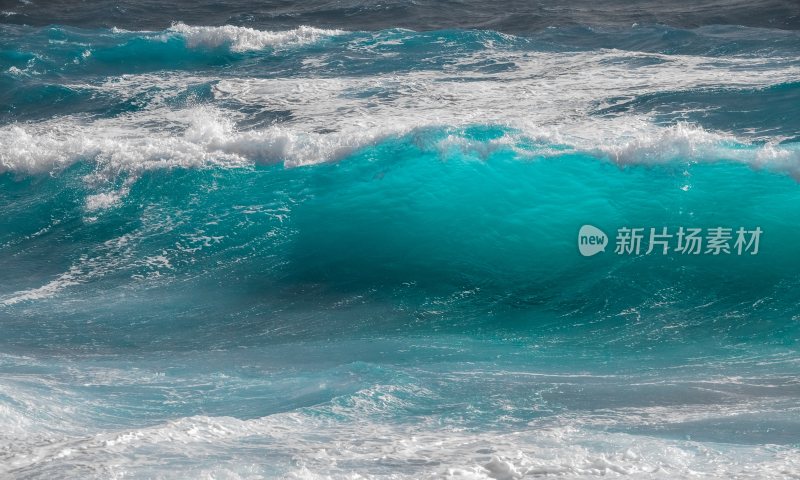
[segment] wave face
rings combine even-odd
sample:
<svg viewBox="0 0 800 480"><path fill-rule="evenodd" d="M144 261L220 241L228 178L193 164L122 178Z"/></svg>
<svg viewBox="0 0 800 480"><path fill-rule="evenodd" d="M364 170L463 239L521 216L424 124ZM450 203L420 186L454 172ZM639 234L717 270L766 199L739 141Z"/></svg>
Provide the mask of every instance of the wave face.
<svg viewBox="0 0 800 480"><path fill-rule="evenodd" d="M691 7L644 1L622 8L594 3L479 6L468 2L314 2L253 6L235 3L82 2L59 7L59 23L44 1L4 5L0 25L0 213L0 476L11 478L170 478L179 470L190 478L519 478L550 475L565 478L788 478L800 470L799 231L800 191L800 37L796 2L773 1L754 8L744 2L703 2ZM730 254L645 252L650 229L731 228ZM591 224L608 235L606 251L587 258L579 254L578 231ZM616 236L625 227L645 228L641 254L615 253ZM758 254L736 252L736 229L761 230Z"/></svg>

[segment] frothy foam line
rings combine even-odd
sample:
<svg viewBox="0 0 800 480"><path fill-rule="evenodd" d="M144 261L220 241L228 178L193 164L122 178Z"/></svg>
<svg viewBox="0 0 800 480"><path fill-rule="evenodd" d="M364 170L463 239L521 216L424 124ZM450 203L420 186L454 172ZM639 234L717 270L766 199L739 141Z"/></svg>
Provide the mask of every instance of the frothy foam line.
<svg viewBox="0 0 800 480"><path fill-rule="evenodd" d="M181 167L200 167L210 163L223 164L236 163L237 159L218 151L212 156L208 145L231 128L228 122L191 113L195 117L181 136L170 136L142 131L97 125L78 125L68 122L46 122L36 125L25 126L13 125L0 130L0 173L11 171L32 174L59 171L81 160L93 161L98 167L99 173L113 174L122 172L138 174L148 170Z"/></svg>
<svg viewBox="0 0 800 480"><path fill-rule="evenodd" d="M78 162L85 161L95 164L94 172L84 178L89 186L101 190L87 199L87 211L113 206L141 174L147 171L177 168L233 168L282 162L287 167L305 166L340 160L360 149L390 138L402 138L405 134L423 150L437 151L444 157L462 153L486 159L497 150L512 150L521 156L542 158L570 153L581 153L611 161L619 165L648 165L669 163L740 162L757 169L766 169L789 174L800 182L800 148L794 144L752 144L726 134L710 132L696 126L681 124L670 127L658 127L645 123L630 123L613 138L604 139L580 138L564 133L558 128L532 125L506 126L504 135L491 140L478 140L465 137L465 126L442 126L438 124L347 125L335 132L310 132L297 127L274 125L262 130L238 131L230 118L212 108L195 108L183 112L188 125L181 134L173 135L100 124L83 126L62 122L10 126L0 129L0 173L11 172L26 174L56 173ZM121 174L127 179L122 188L109 188ZM446 135L424 135L432 129L443 129Z"/></svg>
<svg viewBox="0 0 800 480"><path fill-rule="evenodd" d="M126 234L119 237L105 242L100 250L100 255L96 257L82 255L77 262L68 269L49 282L40 287L22 290L0 298L0 307L8 307L23 302L52 298L66 288L83 284L102 277L125 264L133 255L133 250L138 238L132 234Z"/></svg>
<svg viewBox="0 0 800 480"><path fill-rule="evenodd" d="M177 34L186 40L187 44L190 48L202 47L211 48L227 46L234 52L256 51L269 47L273 47L289 45L300 45L314 43L322 39L346 33L345 31L332 29L323 29L306 26L302 26L288 31L265 31L244 27L228 25L214 27L210 26L190 26L183 23L175 23L167 30L168 34Z"/></svg>
<svg viewBox="0 0 800 480"><path fill-rule="evenodd" d="M56 172L83 160L94 162L98 169L93 177L97 180L109 180L122 172L136 175L149 170L176 168L199 168L209 166L239 167L250 164L283 162L288 166L308 165L340 159L357 149L390 135L408 131L401 126L373 129L350 129L344 132L326 133L310 132L279 126L272 126L267 129L241 132L236 130L232 121L216 110L208 108L198 108L185 111L186 128L180 135L171 136L132 128L126 129L97 124L86 126L57 122L46 122L34 125L13 125L0 129L0 174L9 171L27 174L36 174Z"/></svg>
<svg viewBox="0 0 800 480"><path fill-rule="evenodd" d="M596 152L601 156L606 156L621 165L654 164L675 162L698 163L724 161L732 161L746 164L755 169L764 169L788 174L800 183L800 145L794 144L781 145L773 142L759 145L744 142L731 135L707 131L699 127L683 123L646 133L636 132L618 142L599 146Z"/></svg>

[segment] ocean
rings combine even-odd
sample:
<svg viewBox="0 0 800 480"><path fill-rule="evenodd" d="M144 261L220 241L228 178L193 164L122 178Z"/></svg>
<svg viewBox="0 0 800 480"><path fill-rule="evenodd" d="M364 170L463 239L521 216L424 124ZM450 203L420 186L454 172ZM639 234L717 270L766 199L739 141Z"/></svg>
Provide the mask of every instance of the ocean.
<svg viewBox="0 0 800 480"><path fill-rule="evenodd" d="M529 478L800 479L800 6L795 0L533 1L423 0L111 1L4 0L0 2L0 479L516 479Z"/></svg>

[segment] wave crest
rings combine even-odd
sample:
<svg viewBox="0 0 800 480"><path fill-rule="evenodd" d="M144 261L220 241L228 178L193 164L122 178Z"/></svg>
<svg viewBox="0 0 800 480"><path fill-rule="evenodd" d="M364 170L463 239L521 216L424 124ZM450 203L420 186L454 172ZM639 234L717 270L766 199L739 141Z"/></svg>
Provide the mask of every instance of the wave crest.
<svg viewBox="0 0 800 480"><path fill-rule="evenodd" d="M182 133L155 131L100 122L83 125L62 119L33 124L16 124L0 128L0 174L10 172L26 175L57 173L77 163L84 162L95 165L93 172L85 177L88 185L101 190L87 199L87 210L103 209L116 204L141 174L148 171L178 168L238 168L262 164L282 163L289 168L342 160L360 150L389 141L437 154L442 158L462 156L484 159L502 152L508 152L523 159L555 157L567 154L582 154L622 166L641 165L706 163L725 161L787 174L800 181L800 149L797 144L751 143L727 134L712 132L686 123L660 129L645 125L629 124L614 137L601 140L576 137L558 129L532 125L505 126L443 125L428 122L371 126L347 125L330 132L310 131L299 126L277 124L258 130L239 130L231 118L215 108L197 107L181 111L173 120L184 125Z"/></svg>
<svg viewBox="0 0 800 480"><path fill-rule="evenodd" d="M261 50L265 48L289 45L300 45L314 43L322 39L347 33L341 30L333 30L304 26L285 31L264 31L251 28L228 25L220 26L190 26L183 23L175 23L166 31L170 34L177 34L186 40L187 44L190 48L200 47L213 48L228 46L232 52L241 52Z"/></svg>

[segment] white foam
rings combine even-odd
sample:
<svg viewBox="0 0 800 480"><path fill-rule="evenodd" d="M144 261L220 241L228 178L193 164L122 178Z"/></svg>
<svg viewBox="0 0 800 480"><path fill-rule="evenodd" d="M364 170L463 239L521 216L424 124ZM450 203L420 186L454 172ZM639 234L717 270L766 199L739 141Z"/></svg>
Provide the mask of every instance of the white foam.
<svg viewBox="0 0 800 480"><path fill-rule="evenodd" d="M225 366L251 365L253 351L240 354L229 352L181 354L135 365L103 356L46 359L0 354L0 365L24 366L17 375L11 373L0 379L0 421L9 427L0 432L0 477L171 478L178 467L186 478L206 478L208 472L233 478L343 478L377 479L460 478L508 480L546 476L561 478L651 478L664 479L793 478L800 469L799 445L747 444L747 431L725 443L661 436L659 432L701 421L712 424L745 415L769 425L778 418L793 419L799 405L781 392L768 395L733 394L721 397L719 402L662 402L655 406L645 397L626 406L589 410L578 408L537 416L526 423L506 421L481 407L443 414L420 407L445 401L423 381L410 383L365 383L361 389L309 407L255 418L198 415L174 418L171 413L196 409L187 393L198 385L212 386L223 395L254 391L251 376L226 375ZM494 384L498 378L514 383L517 375L543 376L544 384L534 380L530 385L576 387L583 385L629 385L656 380L649 373L641 377L494 370L478 365L462 365L457 373ZM699 386L709 381L739 386L742 379L708 378L691 373L689 378L671 374L657 382L667 385ZM145 406L141 398L74 395L88 387L100 392L118 390L148 392ZM126 411L146 408L154 415L137 423L126 414L109 419L109 411ZM197 365L196 372L166 373L176 365ZM106 244L121 249L136 239L121 237ZM761 384L777 381L776 377L745 377L746 382ZM179 405L161 408L161 393ZM793 377L787 373L780 384L794 386ZM322 388L311 379L306 392ZM272 384L270 372L259 381ZM30 375L30 370L51 374ZM777 431L775 439L788 438ZM528 410L524 402L515 406Z"/></svg>
<svg viewBox="0 0 800 480"><path fill-rule="evenodd" d="M115 122L98 122L86 125L61 119L26 125L13 125L0 129L0 172L11 171L26 173L56 172L82 160L94 162L100 172L115 173L140 173L148 170L181 167L200 167L215 163L224 164L236 163L241 157L234 158L216 150L213 145L230 132L230 122L215 116L213 111L200 109L182 112L187 124L183 134L178 136L126 127Z"/></svg>
<svg viewBox="0 0 800 480"><path fill-rule="evenodd" d="M768 58L713 58L659 55L611 50L566 53L489 51L463 57L457 65L446 65L439 71L415 71L399 74L360 77L267 79L202 77L189 73L127 75L94 84L71 85L125 98L145 95L149 102L146 108L116 117L93 120L75 116L0 127L0 173L8 171L30 174L57 172L81 160L96 165L86 184L95 189L86 200L87 212L116 206L127 190L111 187L120 174L133 181L145 171L171 168L240 167L261 163L283 162L286 166L300 166L342 159L355 151L386 138L435 127L449 127L451 136L438 144L421 146L447 152L449 148L467 149L482 157L497 149L512 148L525 155L561 154L565 148L546 150L547 145L559 145L622 164L734 160L759 168L776 169L800 178L800 152L797 147L779 144L780 138L769 138L762 144L724 132L712 132L686 123L666 128L654 124L647 116L632 114L609 116L592 115L609 98L626 98L659 92L702 88L761 87L796 79L800 70L794 59ZM176 23L172 32L211 46L229 41L236 48L251 48L278 39L271 34L238 27L191 27ZM212 84L214 101L202 107L190 106L177 109L169 100L192 84ZM480 144L464 139L459 130L470 125L498 125L509 129L507 136ZM514 69L488 74L472 73L466 82L458 66L489 58L515 65ZM292 112L288 120L252 130L237 130L237 122L249 120L253 112ZM301 28L279 37L287 41L305 41L323 33ZM658 57L659 62L632 69L628 64L643 57ZM325 64L324 56L316 61L321 66Z"/></svg>
<svg viewBox="0 0 800 480"><path fill-rule="evenodd" d="M60 291L70 286L77 285L84 282L82 281L80 269L73 267L66 272L59 275L53 280L40 287L20 291L0 300L0 306L7 306L26 301L37 300L51 297Z"/></svg>
<svg viewBox="0 0 800 480"><path fill-rule="evenodd" d="M506 480L544 476L567 478L617 477L670 479L707 478L785 478L800 469L800 450L790 446L726 445L597 431L579 426L581 420L507 431L467 430L420 422L415 424L370 421L366 418L342 420L298 413L285 413L251 420L200 416L183 418L148 427L79 437L64 437L36 444L20 444L9 449L0 470L15 474L34 472L39 474L81 472L85 478L106 478L111 474L152 477L167 475L172 465L179 463L197 471L183 472L194 479L210 469L230 475L276 476L307 479L328 478L385 478L386 467L391 466L391 478L460 478ZM86 475L85 465L94 465L94 471Z"/></svg>
<svg viewBox="0 0 800 480"><path fill-rule="evenodd" d="M181 23L175 23L167 31L172 34L177 34L186 39L187 45L192 48L197 47L207 47L214 48L228 45L231 51L240 52L259 50L269 47L290 46L314 43L322 39L347 33L341 30L329 29L322 29L306 26L301 26L297 28L285 31L267 31L230 25L218 26L191 26Z"/></svg>

